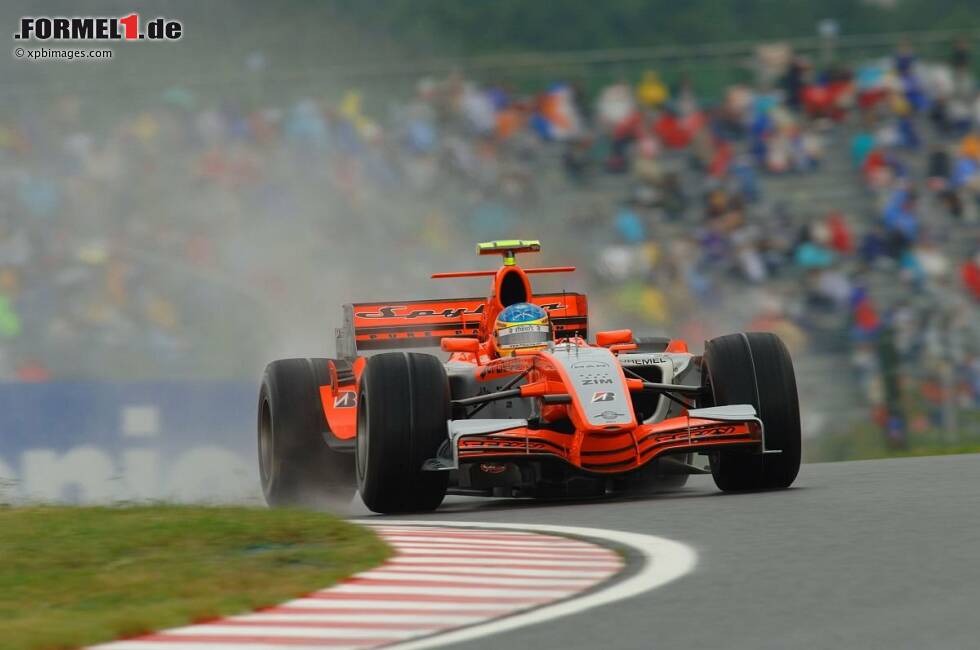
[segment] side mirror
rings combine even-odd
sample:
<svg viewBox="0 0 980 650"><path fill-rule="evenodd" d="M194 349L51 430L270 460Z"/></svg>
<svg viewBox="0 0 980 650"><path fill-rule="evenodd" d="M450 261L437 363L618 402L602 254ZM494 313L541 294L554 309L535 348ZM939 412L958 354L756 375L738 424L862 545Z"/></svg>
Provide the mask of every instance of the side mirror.
<svg viewBox="0 0 980 650"><path fill-rule="evenodd" d="M622 329L620 330L615 330L599 332L596 335L596 342L598 346L605 347L609 347L613 345L633 344L633 334L631 329Z"/></svg>
<svg viewBox="0 0 980 650"><path fill-rule="evenodd" d="M638 345L634 343L629 343L627 344L614 344L609 346L608 349L612 352L618 354L619 352L632 351L638 349Z"/></svg>
<svg viewBox="0 0 980 650"><path fill-rule="evenodd" d="M679 339L672 339L669 343L664 352L673 353L687 353L690 351L685 340Z"/></svg>
<svg viewBox="0 0 980 650"><path fill-rule="evenodd" d="M478 339L465 337L449 337L441 339L441 347L443 351L452 352L466 352L478 355L480 350L480 343Z"/></svg>
<svg viewBox="0 0 980 650"><path fill-rule="evenodd" d="M327 366L329 377L329 385L332 393L336 395L339 385L339 378L337 369L334 360L327 360Z"/></svg>

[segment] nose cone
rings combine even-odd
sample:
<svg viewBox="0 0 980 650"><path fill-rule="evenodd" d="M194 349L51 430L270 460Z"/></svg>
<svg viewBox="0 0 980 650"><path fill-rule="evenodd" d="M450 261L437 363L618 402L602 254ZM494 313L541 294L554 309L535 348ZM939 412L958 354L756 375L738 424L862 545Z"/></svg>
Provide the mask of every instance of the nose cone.
<svg viewBox="0 0 980 650"><path fill-rule="evenodd" d="M577 409L591 429L599 431L616 431L630 429L636 426L632 403L623 373L615 356L608 349L565 344L553 346L552 357L565 376L573 402L573 407Z"/></svg>

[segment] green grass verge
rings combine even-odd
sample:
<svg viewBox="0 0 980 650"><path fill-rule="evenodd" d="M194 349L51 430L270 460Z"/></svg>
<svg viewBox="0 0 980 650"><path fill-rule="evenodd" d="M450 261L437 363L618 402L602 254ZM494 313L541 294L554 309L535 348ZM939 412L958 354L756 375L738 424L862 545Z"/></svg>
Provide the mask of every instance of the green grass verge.
<svg viewBox="0 0 980 650"><path fill-rule="evenodd" d="M370 531L323 514L301 511L214 507L151 506L106 508L37 507L23 508L0 507L0 647L9 650L63 650L266 606L307 593L384 561L390 549Z"/></svg>

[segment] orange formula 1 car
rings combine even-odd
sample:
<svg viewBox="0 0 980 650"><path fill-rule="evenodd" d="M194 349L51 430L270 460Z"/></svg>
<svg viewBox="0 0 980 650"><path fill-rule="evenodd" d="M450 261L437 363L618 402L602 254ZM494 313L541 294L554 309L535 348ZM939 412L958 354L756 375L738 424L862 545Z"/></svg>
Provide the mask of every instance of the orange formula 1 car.
<svg viewBox="0 0 980 650"><path fill-rule="evenodd" d="M703 355L691 354L684 340L634 337L629 329L599 332L587 342L587 297L572 292L533 294L529 275L575 270L571 268L521 268L515 254L541 250L538 241L512 240L479 244L478 253L504 255L499 270L437 274L433 277L491 276L493 290L488 298L374 302L345 305L345 326L337 331L337 359L288 359L272 362L265 371L258 404L258 438L261 484L270 505L307 504L325 498L350 498L356 486L368 508L383 514L437 509L447 493L488 496L580 496L681 486L690 474L709 471L693 461L696 454L706 455L717 487L725 491L786 488L796 479L801 457L800 417L793 367L785 345L770 333L737 333L706 341ZM440 346L449 359L404 350Z"/></svg>

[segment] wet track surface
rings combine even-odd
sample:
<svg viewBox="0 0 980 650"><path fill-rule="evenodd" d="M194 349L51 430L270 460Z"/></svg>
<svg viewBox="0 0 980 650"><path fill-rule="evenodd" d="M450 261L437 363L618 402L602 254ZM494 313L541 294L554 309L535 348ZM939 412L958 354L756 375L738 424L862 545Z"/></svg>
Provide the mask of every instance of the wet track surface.
<svg viewBox="0 0 980 650"><path fill-rule="evenodd" d="M794 488L782 492L727 495L719 493L708 476L693 477L685 489L653 497L597 501L547 502L450 498L430 519L584 526L653 534L687 544L700 554L695 571L675 582L632 599L569 617L456 646L463 648L686 648L980 648L980 455L805 465Z"/></svg>

